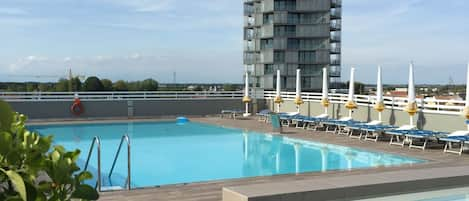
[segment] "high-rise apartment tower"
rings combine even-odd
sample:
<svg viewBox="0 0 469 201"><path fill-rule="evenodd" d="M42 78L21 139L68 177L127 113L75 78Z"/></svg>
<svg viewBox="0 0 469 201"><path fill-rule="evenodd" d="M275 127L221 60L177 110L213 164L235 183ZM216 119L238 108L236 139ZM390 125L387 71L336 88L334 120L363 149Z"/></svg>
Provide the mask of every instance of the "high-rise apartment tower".
<svg viewBox="0 0 469 201"><path fill-rule="evenodd" d="M303 91L316 91L322 88L322 68L329 68L329 82L335 82L340 79L341 51L341 0L244 0L244 61L245 69L249 71L253 86L268 90L276 87L276 70L281 69L281 82L282 90L291 90L295 89L296 69L300 68L302 73L301 80Z"/></svg>

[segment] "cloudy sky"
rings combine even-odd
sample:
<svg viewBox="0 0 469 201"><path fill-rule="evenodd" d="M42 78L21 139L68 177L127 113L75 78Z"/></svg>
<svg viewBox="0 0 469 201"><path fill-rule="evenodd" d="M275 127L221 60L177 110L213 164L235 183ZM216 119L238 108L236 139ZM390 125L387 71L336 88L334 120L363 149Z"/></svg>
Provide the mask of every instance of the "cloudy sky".
<svg viewBox="0 0 469 201"><path fill-rule="evenodd" d="M35 0L1 0L0 9L0 81L53 81L66 75L68 68L81 75L96 75L114 80L137 80L151 77L163 82L171 82L173 72L177 73L177 82L242 82L242 0ZM343 80L348 80L349 66L357 67L357 81L375 83L376 65L383 65L384 83L406 83L408 62L415 61L417 83L448 83L451 77L456 83L465 83L465 70L469 55L469 0L343 0L344 5L343 36Z"/></svg>

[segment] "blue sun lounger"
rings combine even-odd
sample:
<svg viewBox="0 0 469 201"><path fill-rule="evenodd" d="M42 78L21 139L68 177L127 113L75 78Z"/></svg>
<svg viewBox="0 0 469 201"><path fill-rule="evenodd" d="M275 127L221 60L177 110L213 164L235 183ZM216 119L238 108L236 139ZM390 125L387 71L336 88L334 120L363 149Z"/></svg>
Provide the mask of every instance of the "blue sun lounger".
<svg viewBox="0 0 469 201"><path fill-rule="evenodd" d="M350 124L349 124L341 130L340 129L339 134L342 134L347 135L351 138L361 139L361 138L363 134L363 130L362 129L366 128L368 126L373 126L380 125L383 123L380 121L372 121L370 122L353 122ZM358 135L354 135L357 134L357 130L358 131Z"/></svg>
<svg viewBox="0 0 469 201"><path fill-rule="evenodd" d="M298 115L300 114L297 112L292 112L290 113L277 113L279 114L282 126L287 126L287 127L291 125L292 124L292 120L296 118L301 118L302 115ZM305 117L304 115L303 117Z"/></svg>
<svg viewBox="0 0 469 201"><path fill-rule="evenodd" d="M383 133L390 135L391 135L390 142L389 144L392 145L405 146L405 141L406 143L405 136L405 135L408 131L417 129L415 128L417 127L410 125L405 125L398 128L390 130L387 130Z"/></svg>
<svg viewBox="0 0 469 201"><path fill-rule="evenodd" d="M220 118L225 118L223 117L227 116L231 118L236 119L236 117L239 115L241 115L245 112L242 110L238 110L234 109L236 110L222 110L220 116Z"/></svg>
<svg viewBox="0 0 469 201"><path fill-rule="evenodd" d="M431 131L427 130L409 130L405 135L405 136L409 142L409 148L415 148L425 150L428 142L431 140L435 140L438 141L440 136L445 136L448 134L444 132ZM415 140L423 141L422 145L416 145Z"/></svg>
<svg viewBox="0 0 469 201"><path fill-rule="evenodd" d="M351 132L349 136L352 138L362 139L363 136L365 136L364 139L366 141L372 141L376 142L378 141L380 136L384 133L384 131L393 129L397 128L396 126L386 125L376 125L364 124L360 124L358 125L352 126L350 127L351 131L349 132ZM354 135L353 134L353 130L357 130L359 131L359 135L358 136Z"/></svg>
<svg viewBox="0 0 469 201"><path fill-rule="evenodd" d="M262 110L260 111L256 114L258 118L258 122L259 121L267 123L269 120L270 113L272 113L272 111L268 109L264 109L266 110Z"/></svg>
<svg viewBox="0 0 469 201"><path fill-rule="evenodd" d="M326 132L330 132L336 134L344 134L344 132L342 130L346 127L350 125L361 123L365 123L363 122L355 121L351 118L349 117L345 117L337 120L328 120L321 122L324 126L326 128Z"/></svg>
<svg viewBox="0 0 469 201"><path fill-rule="evenodd" d="M455 153L460 155L463 153L465 144L469 144L469 135L468 137L469 132L467 131L456 131L449 135L448 136L439 138L440 141L442 141L446 142L444 150L445 153ZM454 144L456 144L460 147L456 151L453 147Z"/></svg>
<svg viewBox="0 0 469 201"><path fill-rule="evenodd" d="M328 114L323 114L313 117L308 117L303 119L302 122L302 127L303 129L314 130L316 131L320 124L320 122L326 121L328 118ZM297 127L299 128L298 124Z"/></svg>

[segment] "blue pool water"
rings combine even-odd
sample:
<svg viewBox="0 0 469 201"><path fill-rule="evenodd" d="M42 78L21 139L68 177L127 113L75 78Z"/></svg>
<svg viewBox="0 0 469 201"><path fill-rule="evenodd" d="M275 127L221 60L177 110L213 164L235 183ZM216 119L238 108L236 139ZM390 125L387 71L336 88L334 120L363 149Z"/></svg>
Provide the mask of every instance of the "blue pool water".
<svg viewBox="0 0 469 201"><path fill-rule="evenodd" d="M127 176L126 171L127 160L125 147L123 147L113 175L111 179L107 178L115 154L122 135L128 133L131 140L132 187L141 187L236 178L335 170L340 170L419 163L424 161L416 159L381 153L372 152L340 146L312 142L265 134L190 122L182 125L175 122L132 122L127 123L84 124L62 125L32 126L29 128L45 135L55 135L54 143L63 145L68 149L81 149L80 164L83 166L93 136L100 136L102 147L102 168L104 185L124 185ZM96 172L96 156L94 154L90 164L91 171Z"/></svg>

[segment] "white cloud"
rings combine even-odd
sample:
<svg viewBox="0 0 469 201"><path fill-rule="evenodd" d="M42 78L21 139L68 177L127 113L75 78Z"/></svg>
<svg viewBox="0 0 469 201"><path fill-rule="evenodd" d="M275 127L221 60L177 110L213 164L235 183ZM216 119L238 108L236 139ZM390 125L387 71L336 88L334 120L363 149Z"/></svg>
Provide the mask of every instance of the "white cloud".
<svg viewBox="0 0 469 201"><path fill-rule="evenodd" d="M172 73L176 72L179 80L186 82L242 82L242 70L241 55L239 57L232 57L232 53L228 52L220 52L209 54L204 54L199 52L167 50L161 50L160 54L147 56L139 53L135 53L123 56L104 56L64 58L50 58L35 56L29 56L10 64L10 74L15 75L58 75L65 78L70 67L75 74L89 76L95 75L101 78L108 78L114 80L139 80L147 78L153 78L161 82L170 82L172 79ZM218 67L213 61L218 61L224 63L223 71L219 71L215 74L211 72ZM54 81L59 78L49 78L49 80L40 80L43 81Z"/></svg>
<svg viewBox="0 0 469 201"><path fill-rule="evenodd" d="M0 8L0 15L25 15L29 13L26 10L18 8L1 7Z"/></svg>
<svg viewBox="0 0 469 201"><path fill-rule="evenodd" d="M48 61L48 59L47 57L37 56L27 56L27 57L19 59L16 62L9 65L9 71L13 73L23 70L25 66L27 66L33 64L40 63Z"/></svg>
<svg viewBox="0 0 469 201"><path fill-rule="evenodd" d="M132 11L137 12L155 12L166 11L171 9L173 4L176 1L172 0L102 0L102 1L120 6L124 6L130 8Z"/></svg>

